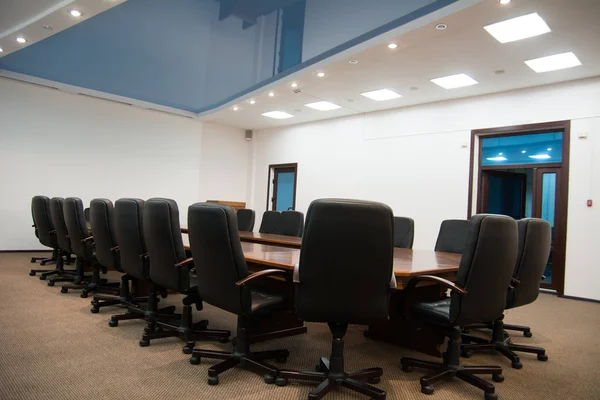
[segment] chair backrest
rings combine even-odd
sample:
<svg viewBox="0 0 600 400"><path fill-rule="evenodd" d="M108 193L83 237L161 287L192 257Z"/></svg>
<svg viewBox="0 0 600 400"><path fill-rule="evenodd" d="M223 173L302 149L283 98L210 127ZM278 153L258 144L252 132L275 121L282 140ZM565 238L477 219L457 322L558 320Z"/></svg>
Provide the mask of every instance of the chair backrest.
<svg viewBox="0 0 600 400"><path fill-rule="evenodd" d="M404 217L394 217L394 247L401 248L412 249L414 240L414 221L412 218Z"/></svg>
<svg viewBox="0 0 600 400"><path fill-rule="evenodd" d="M45 196L36 196L32 198L31 209L35 227L38 238L41 244L54 249L58 247L56 233L55 235L54 226L51 220L50 213L50 199Z"/></svg>
<svg viewBox="0 0 600 400"><path fill-rule="evenodd" d="M64 199L59 197L55 197L50 200L50 214L52 222L56 231L56 235L58 247L65 252L69 254L74 253L71 247L71 243L68 231L66 225L64 214Z"/></svg>
<svg viewBox="0 0 600 400"><path fill-rule="evenodd" d="M304 215L302 212L294 211L283 211L279 220L279 224L276 230L277 234L289 236L302 237L304 229Z"/></svg>
<svg viewBox="0 0 600 400"><path fill-rule="evenodd" d="M389 207L380 203L340 199L320 199L312 202L307 213L306 228L303 240L299 263L299 283L296 287L296 311L303 320L317 322L370 324L388 318L390 283L393 265L393 213Z"/></svg>
<svg viewBox="0 0 600 400"><path fill-rule="evenodd" d="M189 271L188 267L176 268L176 264L186 259L179 219L179 212L177 204L174 200L162 198L151 198L145 202L144 209L143 224L144 236L149 257L150 273L151 280L160 287L183 293L189 289Z"/></svg>
<svg viewBox="0 0 600 400"><path fill-rule="evenodd" d="M467 325L472 323L493 321L502 316L505 306L507 289L513 273L518 250L518 232L516 220L502 215L478 214L470 219L466 243L457 275L456 284L466 290L467 294L462 296L452 291L451 295L450 316L453 325Z"/></svg>
<svg viewBox="0 0 600 400"><path fill-rule="evenodd" d="M547 265L551 249L551 241L552 229L550 223L542 219L527 218L518 221L518 235L519 239L518 254L516 265L513 276L518 282L515 286L514 290L509 290L507 298L506 308L512 308L522 306L531 303L537 299L539 292L542 275Z"/></svg>
<svg viewBox="0 0 600 400"><path fill-rule="evenodd" d="M84 216L84 209L82 200L74 197L70 197L65 199L63 207L66 226L70 238L72 251L78 256L89 260L93 255L93 245L91 241L82 242L83 240L90 236Z"/></svg>
<svg viewBox="0 0 600 400"><path fill-rule="evenodd" d="M93 199L90 204L90 222L95 244L96 257L101 265L111 269L121 270L119 253L116 250L117 245L116 236L114 230L114 226L113 203L107 199Z"/></svg>
<svg viewBox="0 0 600 400"><path fill-rule="evenodd" d="M441 225L435 247L435 251L461 254L465 246L469 229L469 220L444 220Z"/></svg>
<svg viewBox="0 0 600 400"><path fill-rule="evenodd" d="M259 231L261 233L276 234L279 224L281 217L281 212L277 211L265 211L263 215Z"/></svg>
<svg viewBox="0 0 600 400"><path fill-rule="evenodd" d="M255 223L255 214L254 210L248 209L239 209L237 212L237 219L238 229L241 231L246 231L250 232L253 231Z"/></svg>
<svg viewBox="0 0 600 400"><path fill-rule="evenodd" d="M243 253L239 236L236 216L233 208L225 205L202 203L197 203L190 206L188 212L188 226L190 243L196 271L198 278L198 290L204 301L230 312L238 314L242 313L243 291L234 284L248 275L247 265Z"/></svg>
<svg viewBox="0 0 600 400"><path fill-rule="evenodd" d="M114 217L115 234L119 248L121 267L125 273L133 277L141 280L145 280L149 279L149 265L147 257L143 257L147 253L143 230L143 219L144 201L140 199L130 198L123 198L115 201Z"/></svg>

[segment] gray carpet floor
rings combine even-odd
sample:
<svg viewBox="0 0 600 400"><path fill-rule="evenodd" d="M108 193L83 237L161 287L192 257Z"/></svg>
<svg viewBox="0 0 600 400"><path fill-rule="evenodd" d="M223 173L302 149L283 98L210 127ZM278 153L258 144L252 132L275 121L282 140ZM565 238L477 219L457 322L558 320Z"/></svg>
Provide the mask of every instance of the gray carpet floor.
<svg viewBox="0 0 600 400"><path fill-rule="evenodd" d="M0 257L0 399L148 399L161 398L184 399L305 399L312 385L294 382L283 388L264 384L260 376L241 369L232 370L221 375L219 386L208 386L207 370L213 361L204 359L200 365L190 365L179 340L169 339L153 342L149 348L139 348L138 343L143 327L142 321L126 321L116 328L107 326L110 315L122 312L117 308L104 308L100 314L90 314L89 299L81 299L77 292L61 294L59 287L49 287L37 278L28 276L31 253L2 253ZM495 385L500 399L600 399L600 380L597 374L600 367L600 304L559 298L543 293L533 305L509 311L506 318L507 323L530 325L534 334L533 338L525 338L517 333L513 335L514 342L545 347L549 356L548 362L540 362L532 355L522 354L523 369L514 371L506 358L490 354L473 356L464 363L475 365L501 365L504 370L505 381ZM421 395L419 381L422 371L403 373L398 362L403 355L435 360L431 357L391 345L366 339L362 333L366 327L352 325L346 337L346 370L352 370L380 366L385 370L380 386L388 393L388 399L483 399L482 392L461 381L449 381L438 384L433 396ZM312 370L320 356L329 356L331 336L325 324L308 324L308 334L276 340L254 346L256 350L287 348L292 353L286 366L293 369ZM235 331L235 316L207 305L204 310L196 314L197 318L209 319L211 327ZM366 397L342 389L328 394L327 399L358 399ZM197 341L197 347L226 350L231 345ZM178 305L178 296L170 296L164 303Z"/></svg>

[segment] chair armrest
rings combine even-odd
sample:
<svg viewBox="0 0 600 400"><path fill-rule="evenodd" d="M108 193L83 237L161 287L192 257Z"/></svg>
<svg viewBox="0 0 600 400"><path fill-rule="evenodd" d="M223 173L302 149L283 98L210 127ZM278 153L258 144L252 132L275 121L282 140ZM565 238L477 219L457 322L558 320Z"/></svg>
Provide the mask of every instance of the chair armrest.
<svg viewBox="0 0 600 400"><path fill-rule="evenodd" d="M52 230L47 233L51 234L55 234L56 232L56 230Z"/></svg>
<svg viewBox="0 0 600 400"><path fill-rule="evenodd" d="M145 254L141 254L140 257L139 255L140 259L145 260L147 260L149 257L148 253L143 253Z"/></svg>
<svg viewBox="0 0 600 400"><path fill-rule="evenodd" d="M119 246L116 246L110 249L113 252L118 253L120 250Z"/></svg>
<svg viewBox="0 0 600 400"><path fill-rule="evenodd" d="M293 274L293 281L295 284L299 284L300 283L299 270L299 263L295 264Z"/></svg>
<svg viewBox="0 0 600 400"><path fill-rule="evenodd" d="M541 279L542 281L546 279L546 276L542 275Z"/></svg>
<svg viewBox="0 0 600 400"><path fill-rule="evenodd" d="M437 276L427 275L422 275L420 276L416 276L410 279L408 283L406 288L410 289L414 288L419 281L432 281L436 282L457 293L460 295L466 295L467 291L454 283L446 279Z"/></svg>
<svg viewBox="0 0 600 400"><path fill-rule="evenodd" d="M89 236L81 240L81 243L85 243L89 241L92 241L93 240L93 236Z"/></svg>
<svg viewBox="0 0 600 400"><path fill-rule="evenodd" d="M250 275L245 278L241 279L240 281L236 282L236 285L240 287L247 285L250 282L256 279L261 277L273 275L278 274L284 275L286 278L288 275L287 271L278 269L269 269L265 270L259 271Z"/></svg>
<svg viewBox="0 0 600 400"><path fill-rule="evenodd" d="M181 233L183 233L188 234L189 232L188 228L181 228Z"/></svg>
<svg viewBox="0 0 600 400"><path fill-rule="evenodd" d="M193 259L191 256L190 258L186 258L186 259L176 264L175 265L176 268L191 267L189 268L193 267Z"/></svg>
<svg viewBox="0 0 600 400"><path fill-rule="evenodd" d="M520 283L521 282L517 279L513 278L512 277L509 285L509 289L511 290L515 290L516 288Z"/></svg>

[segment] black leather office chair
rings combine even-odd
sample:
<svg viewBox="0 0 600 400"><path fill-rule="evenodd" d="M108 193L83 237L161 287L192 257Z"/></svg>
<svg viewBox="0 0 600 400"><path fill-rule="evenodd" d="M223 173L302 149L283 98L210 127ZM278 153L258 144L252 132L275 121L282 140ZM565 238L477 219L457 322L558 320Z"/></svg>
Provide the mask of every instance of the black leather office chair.
<svg viewBox="0 0 600 400"><path fill-rule="evenodd" d="M280 224L281 216L281 212L277 211L265 211L262 218L261 224L259 229L259 233L276 234Z"/></svg>
<svg viewBox="0 0 600 400"><path fill-rule="evenodd" d="M394 247L401 248L412 249L414 240L414 221L412 218L404 217L394 217Z"/></svg>
<svg viewBox="0 0 600 400"><path fill-rule="evenodd" d="M64 216L64 199L59 197L55 197L50 200L50 214L53 225L56 232L57 243L59 248L63 254L68 254L67 258L70 260L70 255L74 253L71 247L71 241L67 229ZM62 282L71 282L75 284L79 284L84 281L90 279L90 277L85 276L82 261L83 260L77 259L75 271L68 271L65 274L53 277L48 280L48 286L53 286L57 283Z"/></svg>
<svg viewBox="0 0 600 400"><path fill-rule="evenodd" d="M524 306L535 301L538 297L541 279L549 257L551 246L551 226L546 220L527 218L518 221L519 239L519 252L511 283L508 289L506 301L506 309ZM492 328L492 336L491 341L469 335L463 335L462 355L469 358L473 352L484 351L498 351L512 361L512 368L519 369L523 367L519 357L515 351L537 354L538 361L547 361L548 357L544 348L512 344L510 337L505 337L503 316L490 324L483 324L483 326L470 326L470 328L487 327ZM478 344L466 344L474 341Z"/></svg>
<svg viewBox="0 0 600 400"><path fill-rule="evenodd" d="M482 374L492 374L493 381L503 382L502 369L498 366L460 366L460 326L485 321L495 320L501 316L504 309L506 298L506 289L509 285L517 256L518 244L517 222L507 216L481 214L473 216L470 221L468 234L455 284L437 276L418 276L409 280L406 290L411 291L418 282L426 280L439 283L452 291L450 297L435 302L417 302L411 308L412 316L432 325L444 333L449 339L443 363L436 363L403 357L401 363L404 371L408 372L414 367L435 370L433 374L421 378L421 391L426 394L432 394L434 390L433 384L443 379L456 377L483 390L486 400L497 399L494 385L475 375Z"/></svg>
<svg viewBox="0 0 600 400"><path fill-rule="evenodd" d="M149 260L143 233L143 217L144 201L140 199L130 198L116 200L114 210L114 229L123 271L137 282L150 281ZM117 327L120 321L138 319L155 320L159 318L167 319L175 317L175 306L169 306L158 310L158 294L166 295L166 290L153 285L149 297L134 297L123 302L127 309L126 313L112 316L108 326ZM145 306L141 306L143 302L148 302ZM132 294L135 295L135 288Z"/></svg>
<svg viewBox="0 0 600 400"><path fill-rule="evenodd" d="M196 340L216 339L227 342L230 331L206 329L209 321L203 320L193 324L191 306L195 304L197 310L202 310L202 298L198 292L198 287L195 281L190 280L190 270L194 267L193 260L186 257L179 220L178 206L174 200L159 198L151 198L144 204L143 229L148 252L150 269L150 277L153 283L165 289L175 291L187 296L182 300L184 307L179 324L175 325L168 321L150 316L147 329L140 342L140 346L148 346L153 339L169 337L178 337L187 342L182 351L187 354L191 353ZM156 332L157 326L163 330Z"/></svg>
<svg viewBox="0 0 600 400"><path fill-rule="evenodd" d="M284 363L289 355L288 350L278 350L251 352L248 331L249 320L265 317L286 307L285 295L263 291L255 284L260 283L257 279L269 275L292 275L281 270L265 270L249 275L247 266L242 250L234 208L224 205L197 203L188 208L188 224L190 244L198 278L198 292L206 302L227 311L238 315L237 334L232 352L226 352L198 349L194 349L190 360L190 364L199 364L201 357L224 360L208 369L208 383L212 385L219 384L219 374L239 365L252 367L265 374L265 382L274 383L278 369L268 364L263 360L274 359Z"/></svg>
<svg viewBox="0 0 600 400"><path fill-rule="evenodd" d="M435 247L436 252L462 253L465 246L469 229L469 220L444 220L441 225Z"/></svg>
<svg viewBox="0 0 600 400"><path fill-rule="evenodd" d="M309 399L319 399L338 385L377 399L385 399L387 393L360 381L367 380L371 383L378 383L383 372L381 368L371 368L359 371L346 373L344 369L343 339L350 323L367 325L387 320L389 310L390 282L393 269L393 213L389 207L380 203L338 199L322 199L313 201L308 210L306 228L298 267L294 274L296 311L303 321L328 323L333 336L331 358L321 358L316 372L280 371L276 384L285 385L288 379L296 379L314 381L321 383L309 395Z"/></svg>
<svg viewBox="0 0 600 400"><path fill-rule="evenodd" d="M302 237L304 229L304 215L302 212L294 211L282 211L276 231L277 234L289 236Z"/></svg>
<svg viewBox="0 0 600 400"><path fill-rule="evenodd" d="M61 293L66 293L71 289L82 289L81 297L86 299L91 292L101 292L114 294L118 293L118 283L109 283L100 277L100 272L106 273L106 266L99 264L94 251L94 239L88 229L84 216L84 209L82 200L74 197L70 197L64 200L63 209L65 221L73 252L77 255L78 261L81 265L92 265L93 269L91 280L71 284L63 285L61 289Z"/></svg>
<svg viewBox="0 0 600 400"><path fill-rule="evenodd" d="M255 223L255 214L254 210L248 209L241 209L237 211L237 217L238 227L240 231L246 231L250 232L253 231Z"/></svg>
<svg viewBox="0 0 600 400"><path fill-rule="evenodd" d="M41 260L41 266L47 263L56 262L56 267L53 269L32 269L28 275L33 276L40 272L40 279L45 280L48 276L55 275L62 275L65 273L64 268L64 255L59 249L57 240L56 231L52 223L50 213L50 199L45 196L36 196L32 198L31 208L34 224L35 232L41 244L51 248L53 252L52 257L31 257L31 263Z"/></svg>
<svg viewBox="0 0 600 400"><path fill-rule="evenodd" d="M90 219L94 240L96 257L99 264L107 268L123 273L118 245L116 240L116 236L114 224L114 208L112 202L107 199L93 199L90 204ZM112 295L96 294L91 302L92 306L91 313L98 313L100 308L114 305L125 306L132 305L137 306L137 302L142 301L148 301L145 298L135 299L131 296L130 288L130 283L134 278L126 274L122 274L121 279L118 296Z"/></svg>

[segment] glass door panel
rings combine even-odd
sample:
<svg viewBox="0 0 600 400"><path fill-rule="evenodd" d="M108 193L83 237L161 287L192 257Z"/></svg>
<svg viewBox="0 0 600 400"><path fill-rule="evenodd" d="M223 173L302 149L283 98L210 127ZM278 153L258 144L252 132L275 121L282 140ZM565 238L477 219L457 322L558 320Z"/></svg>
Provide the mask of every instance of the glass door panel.
<svg viewBox="0 0 600 400"><path fill-rule="evenodd" d="M535 173L536 175L535 190L536 204L534 213L534 217L544 219L550 223L552 231L552 244L550 256L544 272L543 286L553 289L553 265L552 261L554 257L556 249L554 245L555 241L555 217L557 194L557 182L560 182L560 169L556 168L537 168Z"/></svg>

